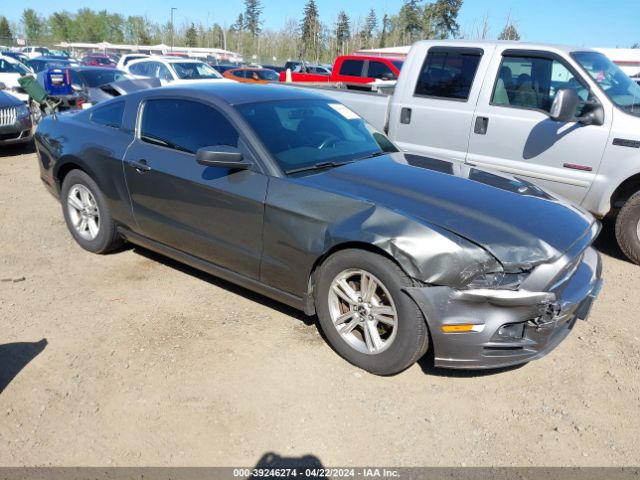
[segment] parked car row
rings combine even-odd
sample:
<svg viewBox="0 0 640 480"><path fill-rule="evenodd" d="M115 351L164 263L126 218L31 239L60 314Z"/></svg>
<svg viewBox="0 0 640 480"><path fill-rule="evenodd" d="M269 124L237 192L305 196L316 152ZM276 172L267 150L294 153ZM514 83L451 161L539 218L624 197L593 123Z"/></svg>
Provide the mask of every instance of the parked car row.
<svg viewBox="0 0 640 480"><path fill-rule="evenodd" d="M329 67L321 65L309 65L303 62L289 62L286 66L291 72L291 82L340 82L355 86L369 84L375 82L397 80L404 61L400 58L357 55L344 55L337 57L333 66ZM280 73L280 81L287 81L287 71Z"/></svg>

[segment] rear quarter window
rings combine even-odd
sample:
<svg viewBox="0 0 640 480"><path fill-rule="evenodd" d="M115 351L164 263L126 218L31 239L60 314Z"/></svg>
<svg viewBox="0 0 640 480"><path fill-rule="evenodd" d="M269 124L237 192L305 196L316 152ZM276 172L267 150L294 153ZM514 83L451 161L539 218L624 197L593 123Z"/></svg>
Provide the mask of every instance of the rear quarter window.
<svg viewBox="0 0 640 480"><path fill-rule="evenodd" d="M93 123L95 123L113 128L120 128L122 124L122 120L124 111L124 102L116 102L103 106L93 107L91 113L90 118Z"/></svg>
<svg viewBox="0 0 640 480"><path fill-rule="evenodd" d="M397 78L396 76L388 65L380 61L369 60L368 72L367 77L386 80L392 80Z"/></svg>
<svg viewBox="0 0 640 480"><path fill-rule="evenodd" d="M481 50L477 49L455 48L431 48L428 53L423 64L416 86L414 94L418 96L424 96L466 101L469 95L482 54Z"/></svg>
<svg viewBox="0 0 640 480"><path fill-rule="evenodd" d="M149 62L142 62L140 63L134 64L129 66L129 70L132 74L144 76L151 76L150 71Z"/></svg>

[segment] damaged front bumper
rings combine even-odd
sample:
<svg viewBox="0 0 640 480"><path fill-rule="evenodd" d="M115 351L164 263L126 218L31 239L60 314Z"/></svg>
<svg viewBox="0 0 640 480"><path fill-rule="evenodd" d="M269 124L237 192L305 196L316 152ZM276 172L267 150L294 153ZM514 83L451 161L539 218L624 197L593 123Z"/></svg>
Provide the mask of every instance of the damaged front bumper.
<svg viewBox="0 0 640 480"><path fill-rule="evenodd" d="M489 289L457 290L447 287L408 287L406 291L420 307L428 323L433 343L436 366L451 368L472 369L495 368L524 363L544 356L559 344L569 334L577 319L587 319L592 303L602 287L601 272L601 261L598 253L591 246L560 274L553 278L542 291L528 291L526 280L518 290L495 290Z"/></svg>

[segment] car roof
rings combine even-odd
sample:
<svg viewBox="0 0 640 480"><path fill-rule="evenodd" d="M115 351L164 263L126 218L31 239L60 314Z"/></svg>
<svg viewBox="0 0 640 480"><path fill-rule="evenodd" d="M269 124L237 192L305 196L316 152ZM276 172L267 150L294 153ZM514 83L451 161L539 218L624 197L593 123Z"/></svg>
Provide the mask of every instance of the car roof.
<svg viewBox="0 0 640 480"><path fill-rule="evenodd" d="M392 62L393 61L405 61L405 58L401 57L382 56L372 55L346 55L339 57L345 60L379 60Z"/></svg>
<svg viewBox="0 0 640 480"><path fill-rule="evenodd" d="M327 97L303 88L271 84L267 85L259 85L236 82L226 83L212 81L211 83L202 83L191 85L166 86L161 88L139 92L143 97L150 92L164 96L169 96L173 94L204 98L211 97L233 106L251 103L292 100L332 100Z"/></svg>
<svg viewBox="0 0 640 480"><path fill-rule="evenodd" d="M61 58L53 56L40 56L32 59L30 61L54 62L66 62L71 63L71 61L67 58Z"/></svg>
<svg viewBox="0 0 640 480"><path fill-rule="evenodd" d="M75 71L97 71L114 72L127 73L123 71L115 68L107 67L94 66L84 65L81 65L77 66L73 66L68 68L68 70Z"/></svg>
<svg viewBox="0 0 640 480"><path fill-rule="evenodd" d="M256 71L267 70L271 70L270 68L260 67L234 67L233 70L247 70Z"/></svg>
<svg viewBox="0 0 640 480"><path fill-rule="evenodd" d="M189 58L173 56L165 56L161 57L161 59L169 63L186 63L184 62L193 63L206 63L202 61L203 60L193 58Z"/></svg>
<svg viewBox="0 0 640 480"><path fill-rule="evenodd" d="M197 59L177 57L169 57L154 55L141 58L132 61L127 64L127 67L137 64L145 62L154 61L168 63L197 63L201 64L206 62Z"/></svg>
<svg viewBox="0 0 640 480"><path fill-rule="evenodd" d="M480 47L502 46L511 47L514 49L531 50L538 50L562 52L568 54L579 51L584 52L582 51L597 52L590 48L586 48L560 44L526 42L511 40L475 40L454 39L450 40L424 40L417 42L413 45L425 45L429 46L433 44L438 44L438 46L443 46Z"/></svg>

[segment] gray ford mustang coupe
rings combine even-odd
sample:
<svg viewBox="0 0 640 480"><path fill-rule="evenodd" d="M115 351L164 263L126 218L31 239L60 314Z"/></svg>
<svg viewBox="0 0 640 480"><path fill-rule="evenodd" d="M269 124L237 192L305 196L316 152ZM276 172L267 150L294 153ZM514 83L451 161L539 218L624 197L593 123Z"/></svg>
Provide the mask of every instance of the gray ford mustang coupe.
<svg viewBox="0 0 640 480"><path fill-rule="evenodd" d="M578 319L585 319L601 284L601 263L592 245L600 226L589 214L524 181L442 161L401 153L380 133L343 105L316 93L290 87L223 84L152 89L121 96L90 109L43 120L36 134L41 176L47 188L61 201L64 217L72 236L86 251L105 253L128 241L163 254L317 316L329 343L346 360L373 373L387 375L402 371L432 349L435 365L454 368L489 368L523 363L545 355L565 338Z"/></svg>

